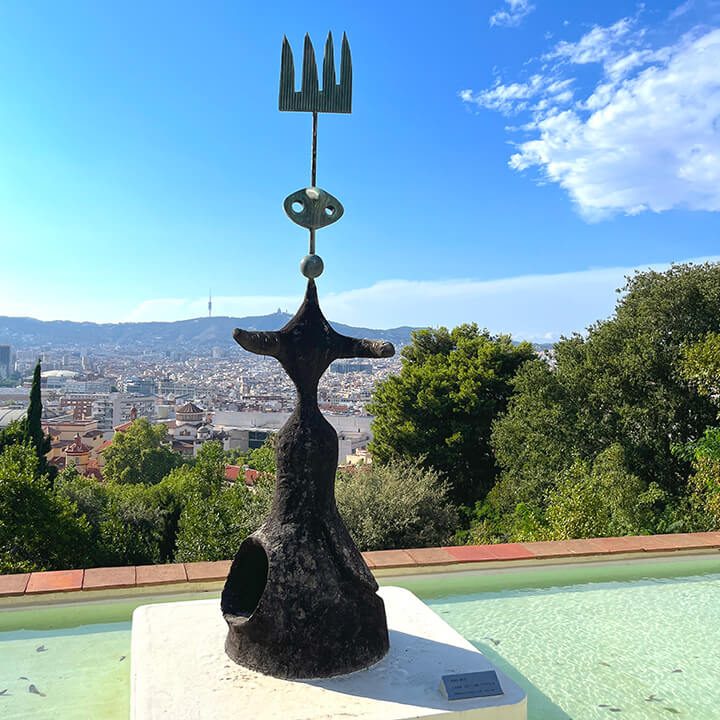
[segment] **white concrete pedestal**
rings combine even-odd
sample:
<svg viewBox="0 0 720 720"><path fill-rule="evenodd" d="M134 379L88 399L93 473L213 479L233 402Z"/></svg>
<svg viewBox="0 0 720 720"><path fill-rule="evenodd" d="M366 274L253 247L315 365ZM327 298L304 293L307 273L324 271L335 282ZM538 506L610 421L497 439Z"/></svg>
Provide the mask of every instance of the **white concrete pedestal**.
<svg viewBox="0 0 720 720"><path fill-rule="evenodd" d="M280 680L237 666L223 653L226 628L217 600L157 604L138 607L133 614L132 637L131 720L324 720L353 718L359 720L406 720L412 718L441 718L445 720L526 720L526 695L509 677L497 672L504 695L448 702L440 691L441 675L495 669L485 657L408 590L390 587L379 590L386 606L390 637L390 651L384 659L369 669L330 679L300 681Z"/></svg>

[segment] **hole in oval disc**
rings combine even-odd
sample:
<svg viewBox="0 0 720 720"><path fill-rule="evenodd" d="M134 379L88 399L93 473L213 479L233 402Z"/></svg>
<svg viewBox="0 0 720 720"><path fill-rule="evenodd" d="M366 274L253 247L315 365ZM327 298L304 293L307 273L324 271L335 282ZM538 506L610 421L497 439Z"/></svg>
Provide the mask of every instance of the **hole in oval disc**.
<svg viewBox="0 0 720 720"><path fill-rule="evenodd" d="M335 208L332 206L327 206L325 209L325 214L330 217L331 216L335 213Z"/></svg>
<svg viewBox="0 0 720 720"><path fill-rule="evenodd" d="M294 213L299 214L304 210L304 205L302 202L298 201L294 201L291 206Z"/></svg>

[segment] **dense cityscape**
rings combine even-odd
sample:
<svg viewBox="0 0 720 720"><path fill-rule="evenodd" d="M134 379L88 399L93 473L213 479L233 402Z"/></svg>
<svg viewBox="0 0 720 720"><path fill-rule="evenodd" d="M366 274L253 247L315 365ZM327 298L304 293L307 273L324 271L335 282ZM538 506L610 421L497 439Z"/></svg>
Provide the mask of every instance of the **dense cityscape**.
<svg viewBox="0 0 720 720"><path fill-rule="evenodd" d="M174 450L192 458L206 440L221 440L225 450L245 450L257 448L284 423L295 404L295 389L275 359L255 356L235 346L231 339L225 346L167 351L130 349L124 351L111 346L89 348L67 347L17 347L0 345L0 429L25 414L33 369L40 359L42 370L43 425L54 440L50 461L60 469L71 463L100 476L103 463L102 450L107 447L115 432L140 416L165 425ZM370 436L370 419L364 409L376 384L400 369L398 354L389 360L342 360L334 362L321 380L318 395L321 408L339 433L339 463L353 462L346 456L365 452ZM78 463L77 450L82 447L88 450Z"/></svg>

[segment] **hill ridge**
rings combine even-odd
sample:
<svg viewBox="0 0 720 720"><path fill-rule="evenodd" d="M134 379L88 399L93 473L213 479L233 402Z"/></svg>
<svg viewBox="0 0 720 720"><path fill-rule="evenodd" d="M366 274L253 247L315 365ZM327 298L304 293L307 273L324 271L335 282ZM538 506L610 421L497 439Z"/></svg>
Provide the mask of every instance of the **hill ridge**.
<svg viewBox="0 0 720 720"><path fill-rule="evenodd" d="M0 344L9 344L16 348L45 346L66 347L131 346L140 345L151 347L162 346L166 348L193 345L199 349L228 344L234 345L231 332L236 326L249 330L278 330L293 316L289 313L275 312L270 314L239 317L225 316L201 317L175 321L163 321L104 323L60 320L44 321L29 317L0 316ZM377 329L357 327L331 321L332 327L339 332L359 337L387 340L398 345L409 343L411 333L415 328L408 326L386 329Z"/></svg>

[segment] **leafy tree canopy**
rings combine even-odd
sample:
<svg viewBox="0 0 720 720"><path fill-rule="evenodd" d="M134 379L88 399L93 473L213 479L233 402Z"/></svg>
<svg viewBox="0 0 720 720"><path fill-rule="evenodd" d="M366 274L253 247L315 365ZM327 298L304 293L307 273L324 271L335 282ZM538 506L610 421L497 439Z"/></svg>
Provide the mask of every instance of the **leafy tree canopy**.
<svg viewBox="0 0 720 720"><path fill-rule="evenodd" d="M510 541L514 542L647 534L673 529L661 526L665 520L664 505L667 495L654 483L648 485L627 470L622 446L615 444L602 452L591 462L577 459L557 474L551 488L535 501L518 502L510 513L497 512L491 500L477 507L474 521L464 541L476 543Z"/></svg>
<svg viewBox="0 0 720 720"><path fill-rule="evenodd" d="M159 482L153 485L142 483L101 483L93 478L81 475L73 468L63 471L58 482L58 493L76 505L89 521L92 532L93 565L150 564L160 562L171 562L175 555L181 514L191 501L202 503L214 497L220 490L224 482L224 454L220 442L208 442L201 447L194 462L175 468Z"/></svg>
<svg viewBox="0 0 720 720"><path fill-rule="evenodd" d="M228 464L245 466L273 476L276 471L276 434L274 433L269 435L261 447L244 451L237 449L230 450L225 452L225 459Z"/></svg>
<svg viewBox="0 0 720 720"><path fill-rule="evenodd" d="M379 384L367 411L374 415L372 451L375 460L382 464L394 458L421 458L425 467L431 467L445 474L451 484L451 495L455 501L468 502L484 496L493 484L496 472L494 455L490 443L491 426L494 419L504 411L512 391L512 381L518 369L534 356L533 347L525 342L515 346L508 335L495 336L473 324L466 324L449 331L445 328L416 331L411 344L402 350L402 371Z"/></svg>
<svg viewBox="0 0 720 720"><path fill-rule="evenodd" d="M47 476L38 474L38 459L33 447L29 443L8 445L0 454L0 573L22 572L87 566L92 561L88 551L90 544L90 528L86 519L78 513L77 507L67 499L56 495Z"/></svg>
<svg viewBox="0 0 720 720"><path fill-rule="evenodd" d="M680 373L687 380L695 385L701 393L716 400L720 394L720 333L714 332L709 332L699 341L683 346L681 353Z"/></svg>
<svg viewBox="0 0 720 720"><path fill-rule="evenodd" d="M23 419L12 423L0 432L0 450L11 445L29 443L34 450L38 460L36 467L36 475L46 475L52 484L57 474L57 468L49 464L46 457L51 448L51 437L45 434L42 428L41 377L41 365L38 361L34 371L27 413Z"/></svg>
<svg viewBox="0 0 720 720"><path fill-rule="evenodd" d="M543 505L561 473L578 461L593 462L596 456L617 443L622 449L627 471L647 485L654 483L672 496L682 496L687 486L688 462L671 451L674 445L699 437L715 417L714 404L688 381L681 369L687 346L720 331L720 266L714 264L674 266L666 272L641 272L628 279L613 316L592 326L585 337L573 336L555 344L553 368L538 361L524 365L518 374L507 414L496 422L493 435L493 446L503 471L501 481L491 494L491 501L501 512L512 513L517 504Z"/></svg>
<svg viewBox="0 0 720 720"><path fill-rule="evenodd" d="M176 560L182 562L201 560L218 560L232 558L238 550L243 540L258 528L269 512L274 484L270 478L261 476L251 489L241 482L223 487L207 498L197 494L189 498L182 512L179 525Z"/></svg>
<svg viewBox="0 0 720 720"><path fill-rule="evenodd" d="M178 467L183 461L179 453L175 453L167 444L167 428L163 425L152 425L146 418L139 418L132 423L128 430L115 434L112 444L105 450L106 463L103 472L107 480L118 483L129 484L143 484L152 485L158 483L174 468Z"/></svg>

